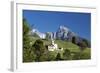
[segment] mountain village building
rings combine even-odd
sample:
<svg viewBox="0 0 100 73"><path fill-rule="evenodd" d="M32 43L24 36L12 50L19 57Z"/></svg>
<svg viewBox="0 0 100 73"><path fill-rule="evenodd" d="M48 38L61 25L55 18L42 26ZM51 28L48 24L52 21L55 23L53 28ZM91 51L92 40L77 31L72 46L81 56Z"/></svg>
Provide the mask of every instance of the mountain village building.
<svg viewBox="0 0 100 73"><path fill-rule="evenodd" d="M48 46L48 50L51 51L57 50L58 49L58 45L54 43L54 40L52 40L51 45Z"/></svg>
<svg viewBox="0 0 100 73"><path fill-rule="evenodd" d="M51 43L48 47L49 52L50 51L54 51L54 50L58 51L62 51L64 49L62 48L59 49L57 44L55 44L53 39L52 38Z"/></svg>

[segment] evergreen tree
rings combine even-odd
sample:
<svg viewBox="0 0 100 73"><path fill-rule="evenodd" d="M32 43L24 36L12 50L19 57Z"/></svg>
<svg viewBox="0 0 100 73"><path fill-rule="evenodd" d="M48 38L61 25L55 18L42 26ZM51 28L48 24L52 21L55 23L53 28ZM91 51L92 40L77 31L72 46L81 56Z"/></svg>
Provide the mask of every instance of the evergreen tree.
<svg viewBox="0 0 100 73"><path fill-rule="evenodd" d="M65 48L63 55L64 60L70 60L71 58L71 54L70 50L66 49Z"/></svg>
<svg viewBox="0 0 100 73"><path fill-rule="evenodd" d="M30 39L28 35L28 34L30 30L29 24L27 23L26 19L23 19L23 62L30 62L35 61L35 56L34 52L31 47L30 43Z"/></svg>
<svg viewBox="0 0 100 73"><path fill-rule="evenodd" d="M36 61L44 61L42 60L44 59L41 60L41 56L43 56L46 52L46 47L44 45L43 41L39 39L38 40L37 39L32 47L34 47L36 49L34 50L37 57L36 56Z"/></svg>
<svg viewBox="0 0 100 73"><path fill-rule="evenodd" d="M58 53L56 57L56 61L62 60L61 57L60 53Z"/></svg>
<svg viewBox="0 0 100 73"><path fill-rule="evenodd" d="M76 37L72 37L72 43L75 44L76 44Z"/></svg>

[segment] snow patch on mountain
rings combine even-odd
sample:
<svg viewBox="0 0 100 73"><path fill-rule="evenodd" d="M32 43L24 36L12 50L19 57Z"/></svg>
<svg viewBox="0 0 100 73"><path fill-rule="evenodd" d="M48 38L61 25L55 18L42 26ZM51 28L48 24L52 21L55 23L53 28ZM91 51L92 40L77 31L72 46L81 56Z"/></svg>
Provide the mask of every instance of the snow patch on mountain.
<svg viewBox="0 0 100 73"><path fill-rule="evenodd" d="M32 34L36 33L40 38L45 39L46 35L47 34L43 33L40 32L36 29L32 29L31 33L32 31Z"/></svg>

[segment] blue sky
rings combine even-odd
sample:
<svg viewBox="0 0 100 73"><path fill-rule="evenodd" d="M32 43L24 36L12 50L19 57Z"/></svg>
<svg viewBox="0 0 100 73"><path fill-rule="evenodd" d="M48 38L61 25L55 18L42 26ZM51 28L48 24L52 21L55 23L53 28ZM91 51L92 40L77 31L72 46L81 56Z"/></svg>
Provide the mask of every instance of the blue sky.
<svg viewBox="0 0 100 73"><path fill-rule="evenodd" d="M72 30L72 31L76 33L80 36L89 40L91 39L91 14L89 13L84 13L68 12L64 12L48 11L44 11L28 10L23 10L23 17L26 18L27 22L31 25L35 25L33 26L41 32L56 32L60 25L63 25L67 27Z"/></svg>

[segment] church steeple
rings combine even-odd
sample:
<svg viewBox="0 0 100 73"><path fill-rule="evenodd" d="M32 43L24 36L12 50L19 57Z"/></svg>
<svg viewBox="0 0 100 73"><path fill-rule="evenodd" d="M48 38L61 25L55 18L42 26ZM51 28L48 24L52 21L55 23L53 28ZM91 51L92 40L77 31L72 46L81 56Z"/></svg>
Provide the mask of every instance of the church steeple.
<svg viewBox="0 0 100 73"><path fill-rule="evenodd" d="M54 45L55 44L53 39L50 41L52 41L52 45Z"/></svg>

